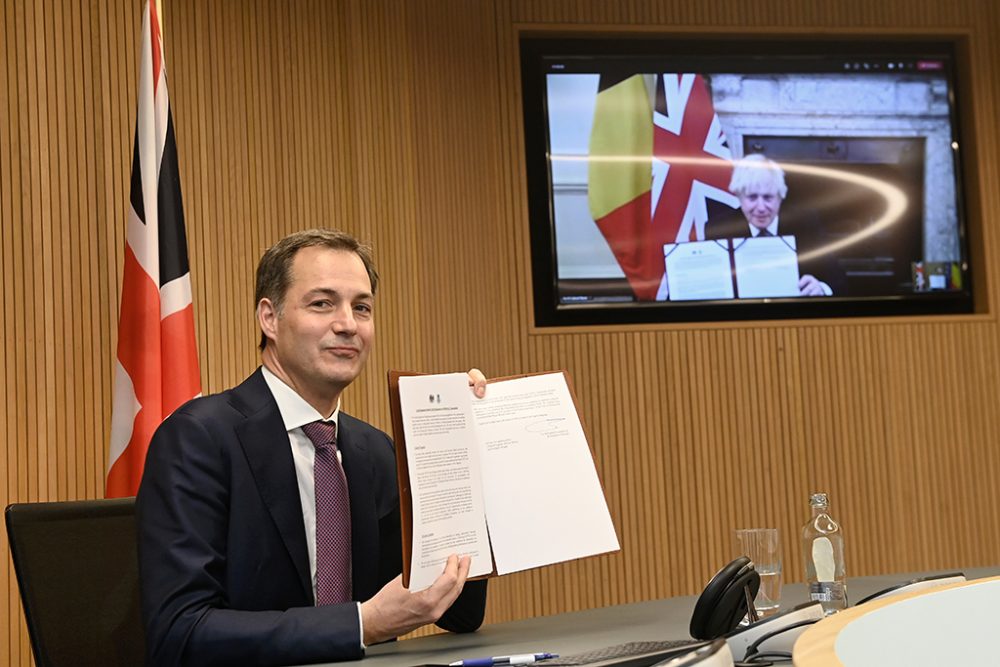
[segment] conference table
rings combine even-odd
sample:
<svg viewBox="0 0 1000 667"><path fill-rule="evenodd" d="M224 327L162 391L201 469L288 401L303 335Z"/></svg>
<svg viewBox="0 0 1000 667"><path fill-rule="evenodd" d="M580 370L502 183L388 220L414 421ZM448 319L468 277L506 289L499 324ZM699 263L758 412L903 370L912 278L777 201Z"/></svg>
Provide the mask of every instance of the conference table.
<svg viewBox="0 0 1000 667"><path fill-rule="evenodd" d="M369 647L364 663L365 667L408 667L431 664L445 664L462 659L528 653L551 652L565 656L635 641L657 641L671 639L689 639L688 626L697 596L683 596L502 623L485 625L478 632L464 635L442 634L395 642ZM945 572L904 573L848 579L849 599L859 600L879 591L917 578ZM808 600L805 584L785 584L782 593L782 609L787 609ZM1000 576L1000 566L985 568L955 568L971 579ZM821 621L824 625L837 617ZM838 662L818 663L836 665Z"/></svg>
<svg viewBox="0 0 1000 667"><path fill-rule="evenodd" d="M960 665L964 667L988 667L1000 664L1000 652L994 639L998 627L997 612L1000 601L1000 577L988 577L971 581L938 586L930 590L901 594L891 598L876 600L844 611L806 629L795 644L793 655L795 667L911 667L919 665Z"/></svg>

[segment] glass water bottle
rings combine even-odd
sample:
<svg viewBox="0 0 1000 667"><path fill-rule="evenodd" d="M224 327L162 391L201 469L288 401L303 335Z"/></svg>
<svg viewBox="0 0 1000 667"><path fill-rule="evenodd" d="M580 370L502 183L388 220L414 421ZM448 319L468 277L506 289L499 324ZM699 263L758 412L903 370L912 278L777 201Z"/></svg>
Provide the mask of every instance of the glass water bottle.
<svg viewBox="0 0 1000 667"><path fill-rule="evenodd" d="M826 493L813 493L810 498L812 517L803 527L802 532L803 553L810 600L820 602L827 616L847 607L846 575L843 532L840 526L829 514L829 501Z"/></svg>

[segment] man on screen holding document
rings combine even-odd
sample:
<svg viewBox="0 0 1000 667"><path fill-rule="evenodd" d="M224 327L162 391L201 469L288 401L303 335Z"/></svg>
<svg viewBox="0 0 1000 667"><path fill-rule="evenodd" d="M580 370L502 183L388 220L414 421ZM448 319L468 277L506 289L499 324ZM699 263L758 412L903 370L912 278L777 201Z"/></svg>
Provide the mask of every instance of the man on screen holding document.
<svg viewBox="0 0 1000 667"><path fill-rule="evenodd" d="M347 234L326 229L291 234L267 251L258 265L256 287L257 317L261 331L262 367L237 387L216 395L192 400L165 420L152 439L137 502L141 594L149 663L159 665L254 665L302 663L361 658L366 645L391 639L431 622L451 631L474 631L483 622L486 582L466 582L470 558L451 555L442 574L429 589L413 594L402 587L399 505L393 446L386 434L340 411L341 392L361 373L374 340L374 298L378 280L369 249ZM484 395L486 379L475 369L468 374L477 396Z"/></svg>
<svg viewBox="0 0 1000 667"><path fill-rule="evenodd" d="M796 237L798 255L802 255L810 252L815 245L812 241L818 236L817 231L804 224L793 224L779 219L779 211L788 191L783 170L777 163L760 154L752 154L740 160L735 164L729 190L739 198L740 206L745 220L726 220L708 223L705 229L706 239L710 240L747 237L791 235ZM829 284L806 272L810 267L800 265L801 273L798 285L800 296L831 296L833 291Z"/></svg>

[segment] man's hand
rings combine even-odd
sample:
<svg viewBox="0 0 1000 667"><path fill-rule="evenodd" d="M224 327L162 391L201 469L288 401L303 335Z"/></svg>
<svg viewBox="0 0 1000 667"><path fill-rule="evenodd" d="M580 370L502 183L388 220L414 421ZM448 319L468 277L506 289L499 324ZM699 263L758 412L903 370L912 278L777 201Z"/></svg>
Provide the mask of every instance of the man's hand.
<svg viewBox="0 0 1000 667"><path fill-rule="evenodd" d="M485 394L487 382L484 374L478 369L474 368L469 371L468 370L469 384L473 389L474 393L477 398L483 398Z"/></svg>
<svg viewBox="0 0 1000 667"><path fill-rule="evenodd" d="M816 278L808 273L801 276L798 285L801 296L825 296L826 294L822 287L822 283Z"/></svg>
<svg viewBox="0 0 1000 667"><path fill-rule="evenodd" d="M371 599L361 604L361 609L365 646L391 639L438 620L453 603L461 592L467 578L471 562L470 556L450 555L444 571L428 589L413 594L403 587L401 575L387 584Z"/></svg>

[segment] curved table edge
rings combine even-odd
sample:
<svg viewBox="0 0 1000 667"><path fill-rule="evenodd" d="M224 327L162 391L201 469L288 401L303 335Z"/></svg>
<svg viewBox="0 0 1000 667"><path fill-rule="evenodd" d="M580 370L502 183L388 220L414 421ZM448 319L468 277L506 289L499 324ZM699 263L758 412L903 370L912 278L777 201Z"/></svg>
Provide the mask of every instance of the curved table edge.
<svg viewBox="0 0 1000 667"><path fill-rule="evenodd" d="M1000 580L1000 575L950 584L872 601L859 606L850 608L828 617L806 629L793 646L793 666L798 667L845 667L836 654L836 642L839 635L849 624L871 612L887 606L913 598L934 594L942 591L970 586Z"/></svg>

